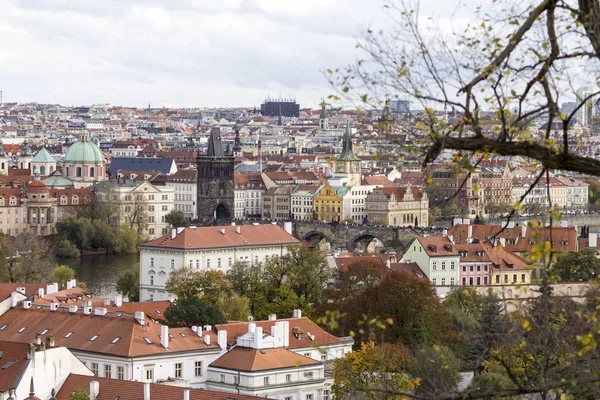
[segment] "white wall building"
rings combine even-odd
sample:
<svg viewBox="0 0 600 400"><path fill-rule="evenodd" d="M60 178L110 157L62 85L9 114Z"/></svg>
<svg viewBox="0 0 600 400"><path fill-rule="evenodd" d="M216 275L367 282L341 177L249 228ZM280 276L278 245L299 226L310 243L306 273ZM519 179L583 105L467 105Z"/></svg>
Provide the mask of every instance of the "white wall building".
<svg viewBox="0 0 600 400"><path fill-rule="evenodd" d="M342 198L342 220L347 221L352 220L356 223L362 224L365 217L366 216L365 207L367 195L373 191L376 188L381 186L375 185L359 185L350 188Z"/></svg>
<svg viewBox="0 0 600 400"><path fill-rule="evenodd" d="M148 223L144 225L144 233L153 238L158 237L167 233L169 224L165 220L165 216L174 209L174 196L175 188L168 186L156 186L146 181L129 181L125 182L107 181L96 185L91 188L95 193L99 202L107 202L118 207L118 212L115 212L110 222L114 225L126 224L130 225L132 219L139 218L143 219ZM141 215L136 216L136 213Z"/></svg>
<svg viewBox="0 0 600 400"><path fill-rule="evenodd" d="M291 223L287 227L287 231L278 225L268 224L253 224L249 225L177 228L168 235L158 238L139 246L140 252L140 301L147 301L173 299L174 295L166 291L165 285L172 271L183 266L187 266L197 269L215 269L226 273L234 263L239 262L255 263L264 261L271 257L285 254L289 245L296 245L300 243L291 233Z"/></svg>
<svg viewBox="0 0 600 400"><path fill-rule="evenodd" d="M248 218L249 217L259 217L262 212L262 195L266 191L259 174L234 173L234 218L239 220Z"/></svg>
<svg viewBox="0 0 600 400"><path fill-rule="evenodd" d="M190 221L197 219L197 208L196 204L197 196L197 170L186 170L180 169L174 174L169 176L166 181L166 186L174 188L174 209L182 211Z"/></svg>
<svg viewBox="0 0 600 400"><path fill-rule="evenodd" d="M291 217L295 220L315 220L315 215L313 206L314 196L319 188L319 186L307 186L303 185L295 188L295 189L291 194Z"/></svg>

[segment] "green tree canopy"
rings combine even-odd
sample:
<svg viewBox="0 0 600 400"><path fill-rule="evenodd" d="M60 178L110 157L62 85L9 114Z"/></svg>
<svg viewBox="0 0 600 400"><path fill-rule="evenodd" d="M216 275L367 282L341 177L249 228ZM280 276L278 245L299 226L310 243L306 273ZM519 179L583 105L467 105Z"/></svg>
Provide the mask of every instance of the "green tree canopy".
<svg viewBox="0 0 600 400"><path fill-rule="evenodd" d="M165 222L166 222L173 228L181 227L185 227L189 226L189 220L186 218L184 213L180 210L172 210L172 211L165 215Z"/></svg>
<svg viewBox="0 0 600 400"><path fill-rule="evenodd" d="M172 304L168 306L164 313L165 320L168 325L174 327L185 327L211 325L225 323L226 319L218 307L195 295L185 294L175 300Z"/></svg>
<svg viewBox="0 0 600 400"><path fill-rule="evenodd" d="M124 296L128 297L131 302L135 302L139 301L139 295L140 267L138 263L121 273L117 281L117 291Z"/></svg>
<svg viewBox="0 0 600 400"><path fill-rule="evenodd" d="M75 278L75 271L71 268L65 265L59 265L52 271L52 277L60 283L61 285L66 286L67 282Z"/></svg>
<svg viewBox="0 0 600 400"><path fill-rule="evenodd" d="M572 282L587 281L595 279L600 271L600 264L599 251L594 248L586 248L578 252L570 253L563 253L559 254L555 263L550 267L549 272L553 277L562 282Z"/></svg>

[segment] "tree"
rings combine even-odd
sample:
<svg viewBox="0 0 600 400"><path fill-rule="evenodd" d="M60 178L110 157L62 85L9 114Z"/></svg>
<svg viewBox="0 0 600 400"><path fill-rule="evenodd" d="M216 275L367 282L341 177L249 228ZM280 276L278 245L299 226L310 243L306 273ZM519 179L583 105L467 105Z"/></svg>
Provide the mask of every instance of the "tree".
<svg viewBox="0 0 600 400"><path fill-rule="evenodd" d="M196 295L200 296L208 302L213 305L217 303L218 299L222 297L227 298L233 295L232 283L224 277L226 276L220 271L212 270L196 270L190 267L184 266L172 272L170 277L166 284L166 290L179 296Z"/></svg>
<svg viewBox="0 0 600 400"><path fill-rule="evenodd" d="M444 345L439 345L433 346L425 345L419 347L414 357L414 361L411 369L411 373L420 378L419 385L416 389L417 394L426 398L436 399L440 396L450 393L455 392L460 379L459 373L461 368L461 362L456 356L450 348Z"/></svg>
<svg viewBox="0 0 600 400"><path fill-rule="evenodd" d="M66 286L67 282L75 278L75 271L71 268L65 265L58 265L54 270L52 274L53 278L58 281L61 285Z"/></svg>
<svg viewBox="0 0 600 400"><path fill-rule="evenodd" d="M48 239L27 232L15 237L4 237L0 249L0 280L4 282L12 282L31 283L46 282L52 279L52 272L55 266L55 260L51 245Z"/></svg>
<svg viewBox="0 0 600 400"><path fill-rule="evenodd" d="M147 229L149 219L148 216L148 205L143 194L133 191L128 195L126 195L122 205L123 209L122 211L125 219L131 229L135 229L139 236Z"/></svg>
<svg viewBox="0 0 600 400"><path fill-rule="evenodd" d="M559 254L555 263L550 268L549 273L559 281L564 282L573 282L588 281L596 278L600 270L600 259L598 250L594 248L587 248L574 253L563 253Z"/></svg>
<svg viewBox="0 0 600 400"><path fill-rule="evenodd" d="M69 395L69 400L90 400L90 395L88 391L84 389L76 389L74 392Z"/></svg>
<svg viewBox="0 0 600 400"><path fill-rule="evenodd" d="M595 71L600 55L600 4L594 0L566 3L553 0L533 0L517 7L506 1L499 1L494 10L478 16L481 20L450 35L442 30L435 20L427 22L427 29L412 1L386 1L385 8L390 12L393 25L386 31L366 29L356 47L362 53L354 65L327 71L331 83L338 93L371 107L390 97L415 99L424 110L415 128L423 139L416 150L423 153L423 164L433 163L445 148L455 152L458 158L483 157L484 153L532 158L542 169L541 176L549 169L574 171L591 175L600 175L600 160L575 153L573 149L579 139L571 129L579 110L592 107L592 99L600 92L596 89L589 93L575 92L572 83L574 79L591 82L596 80ZM575 109L567 113L562 112L559 103L567 97L576 99ZM539 134L530 128L535 118L543 118L548 124ZM443 118L433 107L439 108L450 107L454 118ZM553 121L559 121L560 133L552 137ZM588 124L592 122L587 116L581 123ZM483 109L493 117L484 118Z"/></svg>
<svg viewBox="0 0 600 400"><path fill-rule="evenodd" d="M139 263L133 266L120 274L117 283L117 291L124 296L126 296L131 302L135 302L139 301L139 296L140 268Z"/></svg>
<svg viewBox="0 0 600 400"><path fill-rule="evenodd" d="M249 298L239 296L234 294L233 297L220 297L217 301L216 305L223 314L227 321L246 321L250 315Z"/></svg>
<svg viewBox="0 0 600 400"><path fill-rule="evenodd" d="M165 215L165 222L169 223L169 225L173 228L182 227L186 227L189 225L189 221L185 216L185 214L180 210L172 210L172 211Z"/></svg>
<svg viewBox="0 0 600 400"><path fill-rule="evenodd" d="M384 391L392 391L411 392L418 386L419 382L418 378L410 378L407 374L412 364L412 357L409 349L401 345L385 344L376 345L373 341L362 343L361 348L348 354L343 358L334 361L334 384L332 389L336 399L400 399L404 396L390 396Z"/></svg>
<svg viewBox="0 0 600 400"><path fill-rule="evenodd" d="M177 299L165 309L164 315L167 325L174 327L185 327L211 325L225 323L226 320L223 314L216 306L197 296L189 294L185 294Z"/></svg>
<svg viewBox="0 0 600 400"><path fill-rule="evenodd" d="M58 242L54 250L55 255L58 257L64 257L71 258L78 257L82 254L79 249L67 239L63 239Z"/></svg>
<svg viewBox="0 0 600 400"><path fill-rule="evenodd" d="M434 226L436 221L442 216L442 211L440 207L434 207L429 210L429 226Z"/></svg>

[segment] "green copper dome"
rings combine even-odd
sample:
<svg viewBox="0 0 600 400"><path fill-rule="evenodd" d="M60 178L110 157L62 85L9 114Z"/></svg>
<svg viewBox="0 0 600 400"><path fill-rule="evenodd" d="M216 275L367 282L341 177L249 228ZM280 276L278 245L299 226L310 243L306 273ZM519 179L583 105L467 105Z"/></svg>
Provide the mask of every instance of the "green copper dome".
<svg viewBox="0 0 600 400"><path fill-rule="evenodd" d="M74 187L74 182L69 179L63 176L60 171L56 171L55 174L43 180L47 187L56 188L70 188Z"/></svg>
<svg viewBox="0 0 600 400"><path fill-rule="evenodd" d="M97 163L104 163L104 159L100 150L94 143L86 140L73 143L68 149L65 155L64 162L67 163L74 162Z"/></svg>

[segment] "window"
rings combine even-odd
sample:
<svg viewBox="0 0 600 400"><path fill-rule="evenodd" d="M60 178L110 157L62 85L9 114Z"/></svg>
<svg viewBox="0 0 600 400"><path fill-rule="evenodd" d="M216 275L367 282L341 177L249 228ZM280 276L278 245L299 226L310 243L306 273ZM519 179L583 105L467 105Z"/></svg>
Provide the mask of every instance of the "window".
<svg viewBox="0 0 600 400"><path fill-rule="evenodd" d="M455 278L450 278L450 285L453 286L455 285Z"/></svg>
<svg viewBox="0 0 600 400"><path fill-rule="evenodd" d="M286 382L291 382L291 374L286 374L286 378L285 376Z"/></svg>
<svg viewBox="0 0 600 400"><path fill-rule="evenodd" d="M508 275L504 275L504 283L508 283Z"/></svg>
<svg viewBox="0 0 600 400"><path fill-rule="evenodd" d="M473 286L472 285L474 284L473 277L469 277L469 285Z"/></svg>
<svg viewBox="0 0 600 400"><path fill-rule="evenodd" d="M117 366L117 379L122 380L124 380L125 379L124 374L124 367L122 366Z"/></svg>
<svg viewBox="0 0 600 400"><path fill-rule="evenodd" d="M521 274L521 281L523 284L526 280L525 274Z"/></svg>
<svg viewBox="0 0 600 400"><path fill-rule="evenodd" d="M154 368L152 367L150 367L145 369L146 381L153 381L154 379Z"/></svg>
<svg viewBox="0 0 600 400"><path fill-rule="evenodd" d="M517 274L513 274L513 283L517 283Z"/></svg>
<svg viewBox="0 0 600 400"><path fill-rule="evenodd" d="M65 338L69 338L73 333L74 332L69 332L63 337Z"/></svg>
<svg viewBox="0 0 600 400"><path fill-rule="evenodd" d="M220 374L220 382L224 382L222 383L226 382L226 378L225 374Z"/></svg>
<svg viewBox="0 0 600 400"><path fill-rule="evenodd" d="M496 284L499 284L500 282L500 276L498 275L496 275Z"/></svg>
<svg viewBox="0 0 600 400"><path fill-rule="evenodd" d="M91 372L95 375L93 376L98 376L98 363L92 363L91 366Z"/></svg>
<svg viewBox="0 0 600 400"><path fill-rule="evenodd" d="M484 271L487 272L488 271L488 267L486 264L484 267Z"/></svg>
<svg viewBox="0 0 600 400"><path fill-rule="evenodd" d="M217 265L220 269L221 265L221 258L219 257L217 261Z"/></svg>
<svg viewBox="0 0 600 400"><path fill-rule="evenodd" d="M166 205L162 205L162 211L168 211L168 206Z"/></svg>
<svg viewBox="0 0 600 400"><path fill-rule="evenodd" d="M153 267L154 265L154 259L152 256L150 259L150 266Z"/></svg>
<svg viewBox="0 0 600 400"><path fill-rule="evenodd" d="M455 270L455 263L456 262L452 261L450 263L450 268L451 270Z"/></svg>
<svg viewBox="0 0 600 400"><path fill-rule="evenodd" d="M210 260L211 259L207 258L206 263L207 268L210 268Z"/></svg>
<svg viewBox="0 0 600 400"><path fill-rule="evenodd" d="M437 280L435 277L434 279L433 277L432 282L434 286L438 284L436 282Z"/></svg>
<svg viewBox="0 0 600 400"><path fill-rule="evenodd" d="M199 269L200 265L200 260L198 259L196 259L196 269Z"/></svg>
<svg viewBox="0 0 600 400"><path fill-rule="evenodd" d="M330 391L328 390L324 390L323 393L323 400L330 400Z"/></svg>
<svg viewBox="0 0 600 400"><path fill-rule="evenodd" d="M189 267L192 268L193 268L193 261L191 258L189 261Z"/></svg>
<svg viewBox="0 0 600 400"><path fill-rule="evenodd" d="M171 268L173 269L175 265L175 260L173 259L171 259Z"/></svg>
<svg viewBox="0 0 600 400"><path fill-rule="evenodd" d="M150 212L154 212L155 211L155 207L153 206L149 206L148 208Z"/></svg>
<svg viewBox="0 0 600 400"><path fill-rule="evenodd" d="M239 383L239 376L234 376L233 379L233 383L236 385L240 384Z"/></svg>
<svg viewBox="0 0 600 400"><path fill-rule="evenodd" d="M202 361L196 361L195 364L195 376L202 376Z"/></svg>
<svg viewBox="0 0 600 400"><path fill-rule="evenodd" d="M441 263L441 269L444 270L446 269L446 263L447 262L443 261Z"/></svg>
<svg viewBox="0 0 600 400"><path fill-rule="evenodd" d="M463 277L462 280L462 285L465 286L466 284L466 277Z"/></svg>
<svg viewBox="0 0 600 400"><path fill-rule="evenodd" d="M150 235L154 235L155 231L155 229L153 228L149 228L149 233Z"/></svg>
<svg viewBox="0 0 600 400"><path fill-rule="evenodd" d="M306 400L313 400L313 395L311 394L307 394L306 396Z"/></svg>
<svg viewBox="0 0 600 400"><path fill-rule="evenodd" d="M150 285L154 285L154 277L152 274L150 277Z"/></svg>
<svg viewBox="0 0 600 400"><path fill-rule="evenodd" d="M155 196L153 195L149 195L149 199L150 201L154 201L155 200ZM153 208L152 211L155 209L152 207Z"/></svg>
<svg viewBox="0 0 600 400"><path fill-rule="evenodd" d="M481 271L481 267L479 264L477 267L477 272L480 272Z"/></svg>
<svg viewBox="0 0 600 400"><path fill-rule="evenodd" d="M104 377L107 378L111 378L112 376L112 372L111 365L109 364L105 364L104 367Z"/></svg>
<svg viewBox="0 0 600 400"><path fill-rule="evenodd" d="M269 385L269 377L264 377L263 382L264 380L264 384L265 386Z"/></svg>
<svg viewBox="0 0 600 400"><path fill-rule="evenodd" d="M488 276L484 277L484 285L488 285L488 277L486 277Z"/></svg>
<svg viewBox="0 0 600 400"><path fill-rule="evenodd" d="M435 270L433 271L437 270L437 262L434 261L432 264L432 270Z"/></svg>
<svg viewBox="0 0 600 400"><path fill-rule="evenodd" d="M474 267L472 264L469 268L470 272L473 272L474 271Z"/></svg>
<svg viewBox="0 0 600 400"><path fill-rule="evenodd" d="M481 285L481 277L478 276L476 279L476 283L477 285Z"/></svg>
<svg viewBox="0 0 600 400"><path fill-rule="evenodd" d="M174 375L175 373L175 378L181 378L182 376L182 363L176 363L175 366L175 370Z"/></svg>
<svg viewBox="0 0 600 400"><path fill-rule="evenodd" d="M321 353L321 361L326 361L327 357L327 353L326 352L322 352L324 353Z"/></svg>
<svg viewBox="0 0 600 400"><path fill-rule="evenodd" d="M163 194L162 196L162 200L168 200L168 195L167 194Z"/></svg>
<svg viewBox="0 0 600 400"><path fill-rule="evenodd" d="M444 278L442 278L441 281L441 285L444 286L445 286L446 279Z"/></svg>

